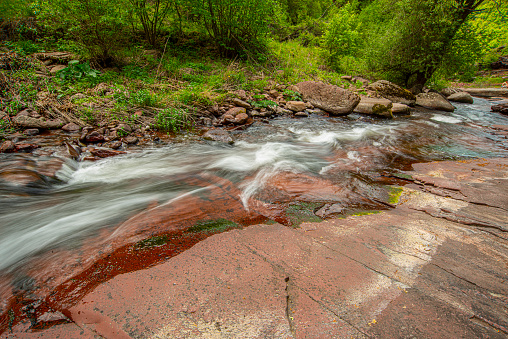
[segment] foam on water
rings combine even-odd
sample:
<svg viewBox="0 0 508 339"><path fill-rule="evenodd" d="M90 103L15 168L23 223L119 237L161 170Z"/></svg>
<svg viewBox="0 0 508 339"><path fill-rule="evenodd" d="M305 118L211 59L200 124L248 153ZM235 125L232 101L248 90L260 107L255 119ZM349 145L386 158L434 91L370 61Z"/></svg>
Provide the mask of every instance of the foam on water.
<svg viewBox="0 0 508 339"><path fill-rule="evenodd" d="M439 114L434 114L431 118L432 120L442 122L453 124L463 123L462 122L464 121L461 119L459 119L452 116L447 116Z"/></svg>

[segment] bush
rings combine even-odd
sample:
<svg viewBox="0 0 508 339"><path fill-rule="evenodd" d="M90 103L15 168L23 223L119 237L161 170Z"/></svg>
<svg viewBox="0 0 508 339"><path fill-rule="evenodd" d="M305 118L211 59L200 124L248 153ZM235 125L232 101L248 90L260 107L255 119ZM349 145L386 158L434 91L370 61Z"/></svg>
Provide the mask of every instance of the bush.
<svg viewBox="0 0 508 339"><path fill-rule="evenodd" d="M206 29L223 56L236 56L249 57L258 59L263 57L266 46L264 40L266 33L268 33L268 24L271 20L274 14L274 7L278 4L273 0L206 0L202 1L198 1L196 5L200 12Z"/></svg>
<svg viewBox="0 0 508 339"><path fill-rule="evenodd" d="M342 58L346 56L353 56L357 51L360 45L360 35L357 29L357 15L354 4L349 3L339 9L338 11L333 17L323 38L322 46L326 49L329 62L332 67L336 69L340 69L339 65Z"/></svg>
<svg viewBox="0 0 508 339"><path fill-rule="evenodd" d="M127 39L127 8L116 3L106 0L54 0L49 2L45 2L41 10L39 17L48 32L64 32L64 36L78 42L84 50L88 52L89 56L97 62L104 66L110 65L114 60L117 52L124 47Z"/></svg>
<svg viewBox="0 0 508 339"><path fill-rule="evenodd" d="M190 129L192 125L192 120L189 114L185 110L177 108L168 108L158 112L155 116L155 121L154 126L156 129L168 132L178 132L184 129Z"/></svg>

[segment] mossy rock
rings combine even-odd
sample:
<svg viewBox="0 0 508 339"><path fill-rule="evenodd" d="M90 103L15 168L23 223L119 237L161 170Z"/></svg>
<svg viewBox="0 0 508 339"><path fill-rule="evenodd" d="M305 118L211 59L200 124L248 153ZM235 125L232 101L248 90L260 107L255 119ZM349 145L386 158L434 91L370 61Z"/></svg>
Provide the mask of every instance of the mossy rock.
<svg viewBox="0 0 508 339"><path fill-rule="evenodd" d="M399 103L411 106L414 106L416 102L416 98L414 94L407 90L391 82L384 80L380 80L373 83L366 87L367 89L375 92L382 97L387 99L395 103Z"/></svg>

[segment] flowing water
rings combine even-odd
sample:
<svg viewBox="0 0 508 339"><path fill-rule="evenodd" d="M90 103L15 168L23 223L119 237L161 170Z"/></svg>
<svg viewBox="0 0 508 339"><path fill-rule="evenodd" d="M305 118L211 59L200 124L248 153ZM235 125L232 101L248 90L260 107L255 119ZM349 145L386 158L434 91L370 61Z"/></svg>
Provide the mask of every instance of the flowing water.
<svg viewBox="0 0 508 339"><path fill-rule="evenodd" d="M477 98L472 106L459 104L455 113L417 110L412 116L388 120L373 119L354 115L346 118L331 118L315 115L305 119L275 119L268 124L256 123L248 129L236 135L236 143L230 146L197 140L187 141L94 162L66 160L55 178L38 175L41 180L27 184L0 179L0 271L6 285L22 276L36 276L34 270L43 267L62 264L61 256L75 257L74 252L81 252L79 260L85 260L87 242L93 242L93 252L114 252L111 243L120 241L119 248L129 243L129 236L136 241L168 231L155 229L172 218L170 214L195 204L209 205L212 211L216 208L213 204L227 195L230 201L237 201L250 218L238 218L235 222L246 225L261 220L252 215L292 224L291 220L283 217L283 211L295 201L308 201L318 208L325 204L341 204L339 211L344 214L351 208L380 208L381 191L390 177L410 168L410 163L440 160L508 156L507 139L497 134L491 125L508 125L508 118L490 111L491 102ZM5 154L0 157L0 173L19 163L20 155ZM155 214L159 219L150 226L143 220L143 232L138 230L136 220ZM235 207L226 206L216 214L225 215ZM36 160L24 156L24 167ZM193 213L206 207L194 206ZM214 195L218 186L223 195Z"/></svg>

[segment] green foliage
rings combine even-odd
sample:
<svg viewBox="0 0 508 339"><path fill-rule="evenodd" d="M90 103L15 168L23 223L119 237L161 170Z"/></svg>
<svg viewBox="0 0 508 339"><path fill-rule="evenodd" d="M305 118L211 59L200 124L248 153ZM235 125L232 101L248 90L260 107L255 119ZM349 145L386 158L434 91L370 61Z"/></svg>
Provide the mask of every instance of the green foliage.
<svg viewBox="0 0 508 339"><path fill-rule="evenodd" d="M155 47L157 46L157 41L162 23L165 21L167 15L173 4L174 0L154 0L150 1L142 0L129 0L129 2L132 7L131 12L138 20L141 25L147 42L151 45Z"/></svg>
<svg viewBox="0 0 508 339"><path fill-rule="evenodd" d="M238 55L258 59L264 54L266 46L264 40L265 36L268 32L268 26L274 13L273 10L276 5L275 0L205 0L197 2L197 9L203 20L204 26L223 56L233 56Z"/></svg>
<svg viewBox="0 0 508 339"><path fill-rule="evenodd" d="M360 25L364 43L359 54L366 60L366 67L375 73L379 77L388 79L409 88L414 86L415 90L420 90L435 72L441 69L443 75L461 72L471 67L471 63L476 57L475 50L478 46L475 34L470 27L464 24L471 13L483 0L472 0L459 3L455 1L425 0L421 1L409 0L402 0L394 2L390 0L376 0L366 7L359 17Z"/></svg>
<svg viewBox="0 0 508 339"><path fill-rule="evenodd" d="M54 0L43 3L39 17L40 21L48 32L55 32L56 36L60 32L65 32L64 37L78 42L83 50L86 50L91 58L104 65L110 64L114 59L116 53L125 45L126 37L128 36L127 25L128 8L121 3L113 2L106 0Z"/></svg>
<svg viewBox="0 0 508 339"><path fill-rule="evenodd" d="M257 109L264 108L272 108L277 106L277 103L272 100L266 99L267 98L263 95L254 95L252 100L249 101L253 108Z"/></svg>
<svg viewBox="0 0 508 339"><path fill-rule="evenodd" d="M147 71L143 68L139 67L138 65L130 64L131 65L126 65L122 70L123 75L130 79L138 79L143 80L149 77L149 75Z"/></svg>
<svg viewBox="0 0 508 339"><path fill-rule="evenodd" d="M140 89L142 90L135 91L131 93L129 102L130 101L133 105L142 106L149 106L154 107L158 106L158 101L157 96L146 89Z"/></svg>
<svg viewBox="0 0 508 339"><path fill-rule="evenodd" d="M0 118L0 140L4 138L6 136L14 131L14 129L10 123L6 120Z"/></svg>
<svg viewBox="0 0 508 339"><path fill-rule="evenodd" d="M67 81L74 81L80 79L89 77L93 78L97 78L100 73L99 71L91 68L89 62L87 62L80 64L78 60L73 60L68 63L68 66L57 73L60 79Z"/></svg>
<svg viewBox="0 0 508 339"><path fill-rule="evenodd" d="M286 89L285 91L284 89L283 95L286 101L303 101L302 98L301 94L295 91L290 90Z"/></svg>
<svg viewBox="0 0 508 339"><path fill-rule="evenodd" d="M322 45L326 52L326 56L331 66L335 69L340 71L350 66L341 65L341 62L344 57L349 57L355 55L360 45L360 34L357 27L358 23L356 10L354 4L349 3L342 7L341 7L333 17L324 35ZM349 59L348 64L352 61Z"/></svg>
<svg viewBox="0 0 508 339"><path fill-rule="evenodd" d="M169 108L159 111L155 116L155 120L154 127L159 130L167 132L178 132L182 130L190 129L192 125L192 120L188 112L182 109L176 108Z"/></svg>

